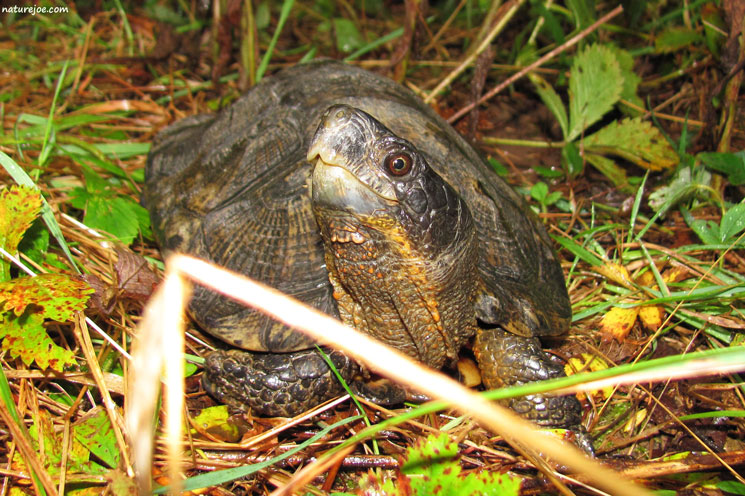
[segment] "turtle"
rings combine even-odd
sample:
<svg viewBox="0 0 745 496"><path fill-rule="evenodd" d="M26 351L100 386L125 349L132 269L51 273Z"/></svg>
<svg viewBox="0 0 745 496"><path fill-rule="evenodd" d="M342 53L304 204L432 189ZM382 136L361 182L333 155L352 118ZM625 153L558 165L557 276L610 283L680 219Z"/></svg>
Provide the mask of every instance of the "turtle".
<svg viewBox="0 0 745 496"><path fill-rule="evenodd" d="M363 331L433 368L452 367L462 349L471 349L488 389L564 376L562 364L542 349L540 337L562 335L569 328L571 310L563 273L546 230L521 197L496 174L480 153L410 90L384 76L337 61L323 60L293 66L266 78L216 114L189 116L162 130L155 139L146 164L142 202L150 212L154 235L162 251L192 254L265 283ZM303 334L201 286L196 286L188 311L198 326L227 345L207 355L202 382L206 391L223 403L269 416L294 416L344 391L312 340ZM581 406L574 396L533 395L508 402L515 411L542 426L577 426L581 419ZM342 352L329 350L328 357L358 393L393 404L406 398L405 388L380 384Z"/></svg>

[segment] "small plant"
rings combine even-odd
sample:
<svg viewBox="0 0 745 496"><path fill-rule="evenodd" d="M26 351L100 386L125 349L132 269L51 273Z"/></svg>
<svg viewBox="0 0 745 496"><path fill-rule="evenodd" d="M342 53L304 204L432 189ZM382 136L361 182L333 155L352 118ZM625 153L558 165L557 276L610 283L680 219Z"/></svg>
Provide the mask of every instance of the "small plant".
<svg viewBox="0 0 745 496"><path fill-rule="evenodd" d="M633 60L628 52L609 45L591 44L575 56L570 70L568 110L558 93L542 78L535 73L530 76L539 96L558 121L563 134L562 161L569 176L577 176L583 169L584 160L588 161L622 190L632 191L624 170L614 162L615 157L626 160L646 169L658 171L673 168L678 162L678 156L660 132L648 122L635 117L616 120L590 135L586 135L591 126L595 125L612 110L621 99L638 100L635 92L640 79L632 70Z"/></svg>

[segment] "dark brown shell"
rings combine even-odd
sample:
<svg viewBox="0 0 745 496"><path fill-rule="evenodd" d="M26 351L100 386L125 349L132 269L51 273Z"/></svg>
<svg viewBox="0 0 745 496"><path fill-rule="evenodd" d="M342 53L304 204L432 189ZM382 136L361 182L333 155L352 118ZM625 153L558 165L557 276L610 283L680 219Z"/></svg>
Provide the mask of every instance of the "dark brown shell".
<svg viewBox="0 0 745 496"><path fill-rule="evenodd" d="M413 143L426 156L430 165L458 191L468 204L477 226L480 281L472 281L486 297L483 306L508 330L524 336L561 334L568 326L570 311L563 277L547 235L518 195L490 169L480 155L429 107L408 90L383 76L337 62L323 61L294 67L268 78L215 116L197 116L177 122L159 134L148 158L143 202L150 211L155 235L164 250L190 253L264 282L330 314L337 315L324 263L323 249L311 208L309 190L311 166L305 159L309 142L324 110L341 102L366 111L395 133ZM255 351L288 351L306 348L311 344L305 337L227 299L198 286L190 308L194 319L208 332L236 346Z"/></svg>

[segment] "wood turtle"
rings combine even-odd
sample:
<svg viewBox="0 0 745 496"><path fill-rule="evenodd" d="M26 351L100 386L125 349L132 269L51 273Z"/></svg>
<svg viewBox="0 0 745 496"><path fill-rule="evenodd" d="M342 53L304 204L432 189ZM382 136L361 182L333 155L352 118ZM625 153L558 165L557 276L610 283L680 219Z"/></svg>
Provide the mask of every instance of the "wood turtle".
<svg viewBox="0 0 745 496"><path fill-rule="evenodd" d="M332 60L295 66L266 79L216 115L199 115L181 120L159 133L147 161L143 203L149 209L155 234L163 251L189 253L262 281L352 325L432 367L452 366L463 346L471 345L488 389L562 376L564 370L542 350L538 337L559 335L568 329L571 313L563 275L547 234L519 196L491 170L480 154L437 114L410 91L385 77ZM210 353L202 380L206 390L223 402L267 415L294 415L344 391L308 337L198 285L189 312L202 329L238 349ZM577 398L536 395L510 401L514 410L541 425L577 426L581 413ZM343 376L366 392L359 367L336 350L329 355ZM380 390L370 386L367 390L373 396ZM400 401L396 387L390 395Z"/></svg>

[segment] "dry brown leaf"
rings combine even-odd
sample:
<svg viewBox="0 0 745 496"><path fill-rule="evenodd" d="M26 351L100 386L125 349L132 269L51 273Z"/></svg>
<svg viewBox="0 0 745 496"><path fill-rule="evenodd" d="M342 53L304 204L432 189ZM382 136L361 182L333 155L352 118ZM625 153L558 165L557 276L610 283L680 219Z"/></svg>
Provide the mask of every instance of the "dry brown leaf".
<svg viewBox="0 0 745 496"><path fill-rule="evenodd" d="M147 301L157 285L159 281L158 277L151 269L144 257L129 250L122 248L117 248L118 260L114 267L117 277L118 288L122 297L142 301Z"/></svg>

